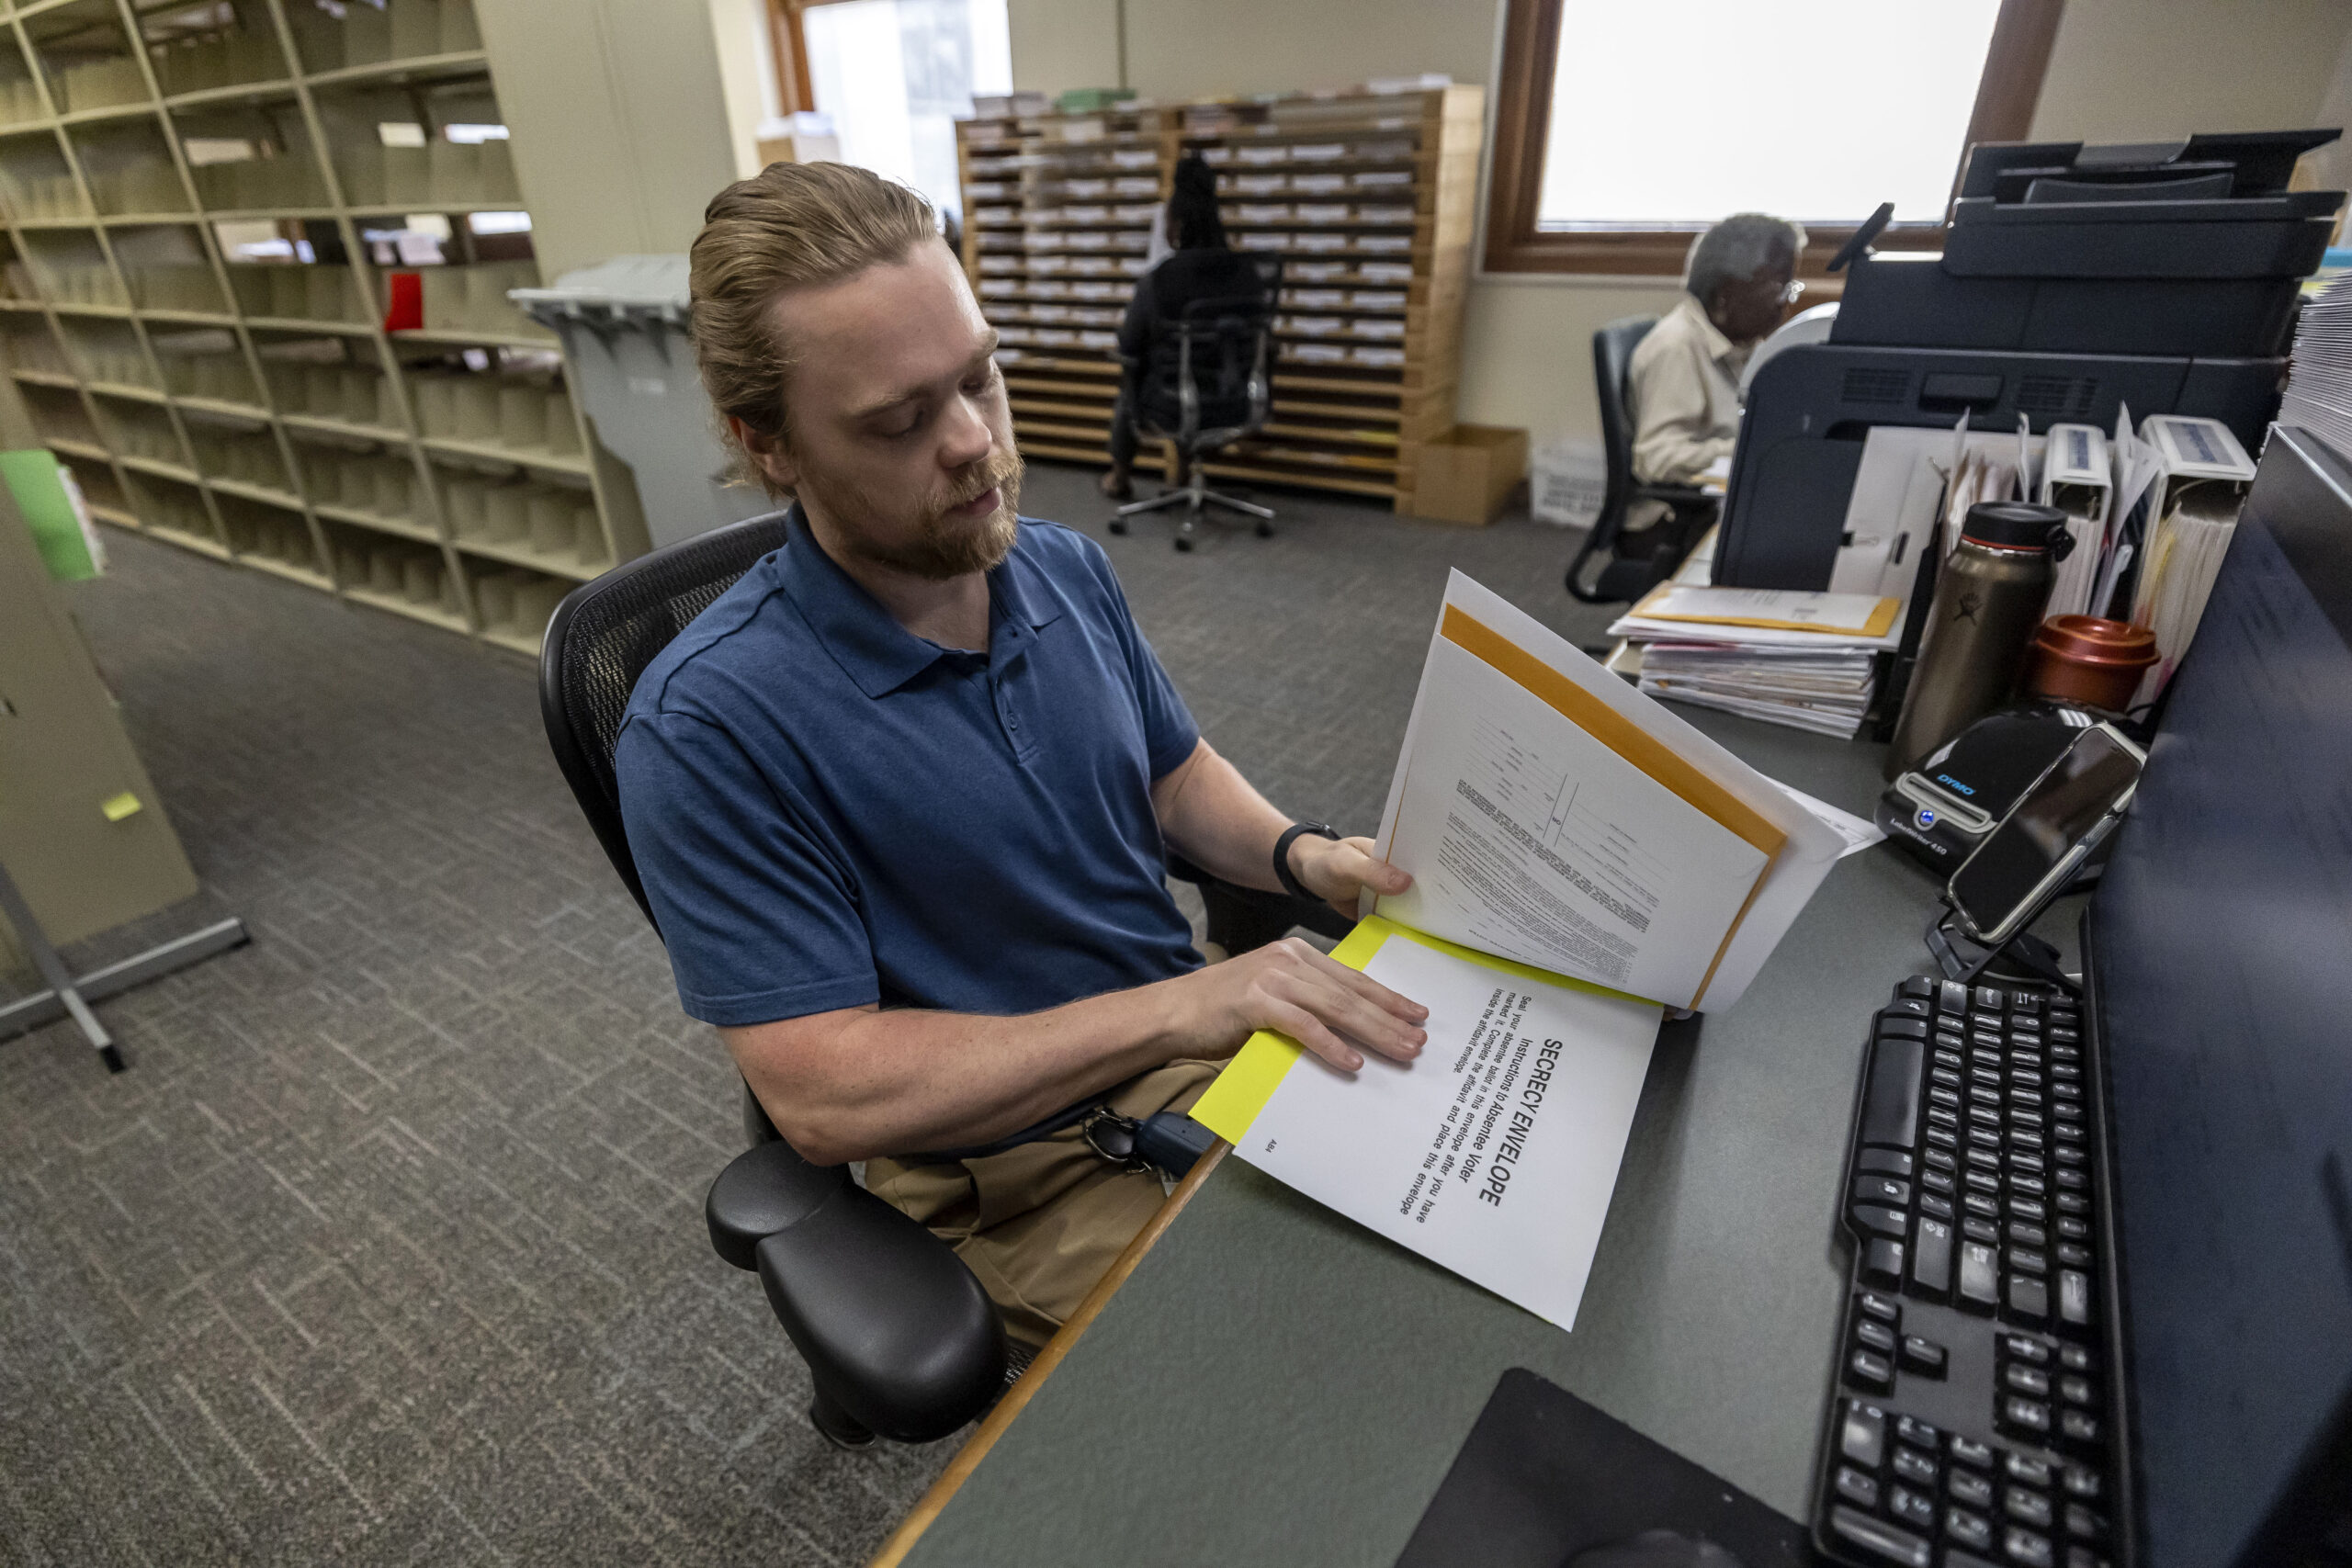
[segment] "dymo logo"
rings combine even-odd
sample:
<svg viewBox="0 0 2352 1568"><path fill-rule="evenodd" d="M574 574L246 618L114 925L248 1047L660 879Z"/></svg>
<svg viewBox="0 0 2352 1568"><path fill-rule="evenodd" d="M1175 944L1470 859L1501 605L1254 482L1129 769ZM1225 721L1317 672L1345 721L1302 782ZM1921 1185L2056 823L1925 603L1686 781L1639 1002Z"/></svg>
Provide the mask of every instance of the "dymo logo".
<svg viewBox="0 0 2352 1568"><path fill-rule="evenodd" d="M1939 773L1934 776L1937 783L1943 784L1966 796L1973 796L1976 792L1973 787L1962 783L1948 773Z"/></svg>

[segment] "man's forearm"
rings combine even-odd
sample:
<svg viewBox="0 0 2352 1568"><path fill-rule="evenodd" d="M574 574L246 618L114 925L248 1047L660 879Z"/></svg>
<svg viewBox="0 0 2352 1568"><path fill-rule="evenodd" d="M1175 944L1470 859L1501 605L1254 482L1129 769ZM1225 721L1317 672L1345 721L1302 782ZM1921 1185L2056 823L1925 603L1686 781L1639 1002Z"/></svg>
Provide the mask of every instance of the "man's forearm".
<svg viewBox="0 0 2352 1568"><path fill-rule="evenodd" d="M1076 1001L1044 1012L1009 1017L866 1008L723 1032L740 1069L779 1130L807 1157L819 1164L991 1143L1168 1060L1179 1052L1173 998L1164 982Z"/></svg>
<svg viewBox="0 0 2352 1568"><path fill-rule="evenodd" d="M1282 890L1271 862L1273 846L1293 819L1272 805L1225 759L1202 740L1192 757L1153 786L1154 805L1164 833L1171 846L1200 867L1228 883L1271 891Z"/></svg>

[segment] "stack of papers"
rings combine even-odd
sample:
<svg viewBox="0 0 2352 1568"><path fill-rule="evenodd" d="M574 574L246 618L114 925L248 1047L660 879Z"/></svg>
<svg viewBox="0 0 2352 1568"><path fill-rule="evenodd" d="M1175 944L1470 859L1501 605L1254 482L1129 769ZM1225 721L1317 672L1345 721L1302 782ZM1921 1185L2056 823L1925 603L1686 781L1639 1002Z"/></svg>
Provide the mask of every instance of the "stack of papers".
<svg viewBox="0 0 2352 1568"><path fill-rule="evenodd" d="M2318 434L2340 454L2352 455L2352 274L2332 282L2316 296L2304 299L2293 346L2290 370L2277 422L2301 427Z"/></svg>
<svg viewBox="0 0 2352 1568"><path fill-rule="evenodd" d="M1678 581L1661 585L1609 629L1640 647L1638 682L1641 692L1847 739L1859 733L1874 694L1874 656L1900 640L1899 600L1886 596L1724 587Z"/></svg>

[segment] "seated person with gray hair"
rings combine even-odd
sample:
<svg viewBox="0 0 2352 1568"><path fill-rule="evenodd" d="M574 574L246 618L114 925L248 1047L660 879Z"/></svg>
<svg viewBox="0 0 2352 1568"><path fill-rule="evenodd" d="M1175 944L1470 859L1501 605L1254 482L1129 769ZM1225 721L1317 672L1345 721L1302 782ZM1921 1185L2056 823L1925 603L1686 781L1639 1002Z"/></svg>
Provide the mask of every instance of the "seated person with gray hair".
<svg viewBox="0 0 2352 1568"><path fill-rule="evenodd" d="M1778 326L1784 308L1803 288L1792 280L1796 260L1806 240L1804 229L1794 222L1758 213L1740 213L1713 225L1693 243L1686 266L1685 295L1638 344L1630 361L1626 393L1634 425L1633 469L1638 481L1653 484L1690 484L1734 449L1739 406L1738 378L1754 345ZM1645 527L1666 513L1665 504L1650 501L1625 520L1628 530Z"/></svg>

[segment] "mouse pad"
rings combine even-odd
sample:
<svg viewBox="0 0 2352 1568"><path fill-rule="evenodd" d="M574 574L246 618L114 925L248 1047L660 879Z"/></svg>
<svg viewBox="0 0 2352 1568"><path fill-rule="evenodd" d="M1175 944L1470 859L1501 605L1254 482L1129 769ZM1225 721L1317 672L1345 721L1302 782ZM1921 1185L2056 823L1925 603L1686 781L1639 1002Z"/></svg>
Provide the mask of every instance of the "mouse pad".
<svg viewBox="0 0 2352 1568"><path fill-rule="evenodd" d="M1396 1568L1795 1568L1816 1562L1803 1527L1530 1371L1513 1368L1502 1377L1399 1559Z"/></svg>

